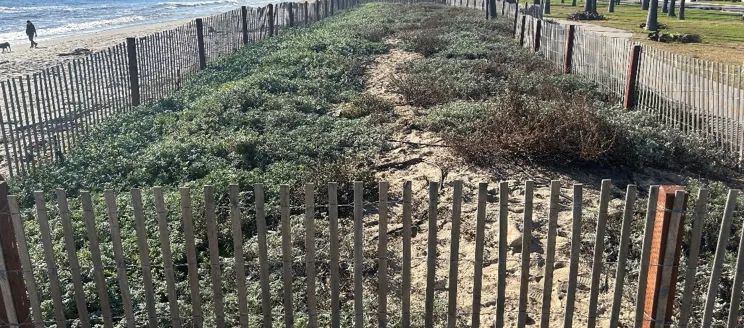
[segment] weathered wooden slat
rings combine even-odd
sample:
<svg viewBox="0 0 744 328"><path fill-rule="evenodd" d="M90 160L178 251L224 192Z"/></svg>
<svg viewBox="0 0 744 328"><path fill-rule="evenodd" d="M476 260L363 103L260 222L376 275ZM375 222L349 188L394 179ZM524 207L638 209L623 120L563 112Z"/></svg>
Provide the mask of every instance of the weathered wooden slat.
<svg viewBox="0 0 744 328"><path fill-rule="evenodd" d="M709 283L707 296L705 300L705 304L702 321L702 326L707 327L711 325L713 312L719 284L723 262L725 256L728 239L733 218L733 212L735 208L738 194L738 190L730 190L728 196L721 224L715 256Z"/></svg>
<svg viewBox="0 0 744 328"><path fill-rule="evenodd" d="M603 268L604 238L606 227L606 222L608 214L608 206L610 198L610 190L612 186L611 180L606 179L602 181L601 188L599 210L596 229L594 253L592 265L592 277L590 290L589 313L587 323L587 328L594 328L596 325L599 288L600 278Z"/></svg>
<svg viewBox="0 0 744 328"><path fill-rule="evenodd" d="M572 217L571 240L571 249L569 265L568 285L567 289L564 322L564 328L568 328L573 327L573 318L576 290L581 241L582 208L583 202L583 185L579 184L573 184L573 204Z"/></svg>
<svg viewBox="0 0 744 328"><path fill-rule="evenodd" d="M550 195L548 231L546 247L546 253L543 283L543 298L541 318L541 328L545 328L549 327L551 311L551 302L553 286L553 275L555 259L555 249L558 220L560 189L561 185L560 181L552 180L550 187Z"/></svg>
<svg viewBox="0 0 744 328"><path fill-rule="evenodd" d="M354 248L354 310L355 314L354 323L354 328L364 328L364 323L363 286L363 239L363 207L364 203L363 196L363 182L359 181L354 181Z"/></svg>
<svg viewBox="0 0 744 328"><path fill-rule="evenodd" d="M610 328L616 328L618 325L618 321L621 308L622 296L625 277L626 272L625 265L627 261L628 250L630 245L630 235L631 223L633 219L635 199L636 200L637 189L635 185L628 185L626 191L626 195L621 232L619 254L617 262L615 281L615 287L613 297L613 302L610 323Z"/></svg>
<svg viewBox="0 0 744 328"><path fill-rule="evenodd" d="M330 250L331 290L331 328L340 328L340 289L339 266L338 212L337 183L333 182L328 184L329 217L330 241Z"/></svg>
<svg viewBox="0 0 744 328"><path fill-rule="evenodd" d="M379 219L378 230L378 313L378 327L383 328L387 326L387 302L388 282L387 271L388 267L387 262L387 244L388 222L388 199L389 183L382 180L379 184L379 200L378 215Z"/></svg>
<svg viewBox="0 0 744 328"><path fill-rule="evenodd" d="M292 266L293 262L292 255L290 214L290 194L289 185L280 185L280 203L282 235L283 278L284 287L284 311L285 327L293 327L294 321L293 307L292 278Z"/></svg>
<svg viewBox="0 0 744 328"><path fill-rule="evenodd" d="M176 283L175 279L170 240L170 230L168 224L168 213L165 204L162 187L154 187L153 190L155 198L155 203L161 249L168 296L169 309L171 318L171 324L173 328L180 328L182 324L180 317L178 305L178 295L176 291Z"/></svg>
<svg viewBox="0 0 744 328"><path fill-rule="evenodd" d="M433 327L434 311L434 293L436 272L437 250L437 229L438 203L439 183L431 181L429 185L428 237L427 260L427 270L425 302L425 327Z"/></svg>
<svg viewBox="0 0 744 328"><path fill-rule="evenodd" d="M641 268L640 268L636 300L635 318L634 327L637 328L641 328L643 325L645 300L647 280L649 268L649 262L651 246L653 236L653 232L655 224L656 210L659 191L659 186L655 185L650 187L645 220L644 236L641 253Z"/></svg>
<svg viewBox="0 0 744 328"><path fill-rule="evenodd" d="M315 223L314 184L308 182L305 186L305 214L306 236L305 242L306 244L306 271L307 287L306 291L307 297L307 304L309 320L309 328L318 328L317 319L316 283L315 250Z"/></svg>
<svg viewBox="0 0 744 328"><path fill-rule="evenodd" d="M266 223L264 187L261 183L254 186L254 193L256 205L256 219L259 249L259 258L261 287L263 318L263 323L264 327L268 328L272 327L271 302L269 280L267 230ZM238 188L237 184L232 186L231 195L234 194L237 201ZM242 249L242 241L241 243L241 251Z"/></svg>
<svg viewBox="0 0 744 328"><path fill-rule="evenodd" d="M199 282L199 275L197 267L197 259L195 245L192 205L191 198L191 190L187 187L180 188L182 222L184 229L184 236L186 247L186 252L188 268L188 274L190 290L192 325L198 328L202 328L204 319L201 307L201 300Z"/></svg>
<svg viewBox="0 0 744 328"><path fill-rule="evenodd" d="M2 247L0 247L0 295L2 295L5 313L5 319L8 321L3 325L13 326L17 326L19 323L17 316L10 284L8 278L8 269L5 263L5 256Z"/></svg>
<svg viewBox="0 0 744 328"><path fill-rule="evenodd" d="M64 307L61 292L60 282L57 265L54 257L54 253L47 211L46 202L43 192L37 190L34 195L36 206L40 233L41 235L49 279L50 289L51 294L54 305L55 320L58 327L66 327L66 319L64 313Z"/></svg>
<svg viewBox="0 0 744 328"><path fill-rule="evenodd" d="M730 305L729 310L728 323L727 327L736 327L739 319L739 311L741 303L742 284L744 284L744 231L742 231L738 250L735 276L734 277L734 282L732 288Z"/></svg>
<svg viewBox="0 0 744 328"><path fill-rule="evenodd" d="M225 315L224 310L223 297L220 259L218 239L217 220L215 210L215 202L213 186L208 185L204 187L205 214L207 226L210 267L213 295L212 295L214 311L216 319L215 323L218 328L226 327L225 322Z"/></svg>
<svg viewBox="0 0 744 328"><path fill-rule="evenodd" d="M68 257L69 268L71 272L75 297L76 306L81 327L90 327L90 323L86 300L81 275L81 270L77 254L76 243L66 194L64 189L56 189L57 205L59 209L59 213L62 223L65 242L65 247Z"/></svg>
<svg viewBox="0 0 744 328"><path fill-rule="evenodd" d="M242 220L242 214L238 198L239 194L238 185L232 183L229 188L230 213L234 253L235 263L234 267L239 306L239 322L241 327L248 327L248 315L247 294L245 276L245 266L242 235L243 235L241 220ZM263 261L259 260L260 265L263 265ZM260 231L260 226L256 228ZM259 245L262 243L259 240Z"/></svg>
<svg viewBox="0 0 744 328"><path fill-rule="evenodd" d="M692 231L690 239L690 248L687 262L687 266L684 283L684 289L681 300L679 319L679 326L684 327L688 326L691 313L691 306L696 274L699 263L699 255L700 251L702 230L707 209L708 189L699 189L697 200L695 205Z"/></svg>
<svg viewBox="0 0 744 328"><path fill-rule="evenodd" d="M525 327L527 319L527 304L529 288L529 270L531 251L532 233L532 217L533 209L534 181L528 180L525 184L523 228L521 251L520 288L520 296L518 306L518 327Z"/></svg>
<svg viewBox="0 0 744 328"><path fill-rule="evenodd" d="M105 273L101 258L100 248L98 240L98 233L96 228L92 203L90 193L84 190L81 194L81 200L83 209L83 213L91 254L91 260L93 264L93 272L95 277L98 294L98 303L101 308L105 328L113 328L113 323L109 297L108 292L108 286L105 279Z"/></svg>
<svg viewBox="0 0 744 328"><path fill-rule="evenodd" d="M131 190L132 203L134 211L136 232L140 258L143 284L144 285L148 324L151 326L158 326L158 320L154 296L154 287L152 275L152 269L149 251L147 229L145 223L143 204L140 190L135 188Z"/></svg>
<svg viewBox="0 0 744 328"><path fill-rule="evenodd" d="M678 239L679 227L681 223L682 213L684 209L686 197L686 193L683 189L675 192L671 218L669 224L666 247L664 253L664 258L657 304L655 323L655 328L662 328L669 325L666 321L666 313L669 297L674 297L674 295L670 295L670 287L673 275L675 270L674 266L676 249L677 245L675 241Z"/></svg>
<svg viewBox="0 0 744 328"><path fill-rule="evenodd" d="M21 216L17 196L9 195L8 200L9 208L11 217L20 259L23 270L24 282L25 280L28 295L32 310L33 321L35 328L41 328L45 327L42 314L36 285L36 281L33 272L33 267L31 262L25 235L25 230Z"/></svg>
<svg viewBox="0 0 744 328"><path fill-rule="evenodd" d="M124 257L120 231L117 206L115 196L113 190L108 189L104 191L112 242L117 270L117 278L118 278L127 327L134 328L135 325L132 298L130 292L128 279L126 271L126 263Z"/></svg>
<svg viewBox="0 0 744 328"><path fill-rule="evenodd" d="M450 258L449 277L449 283L448 288L449 294L447 324L448 328L455 328L457 325L457 302L458 286L459 260L459 247L460 225L460 221L462 202L462 195L463 183L461 179L454 181L452 214L451 229Z"/></svg>
<svg viewBox="0 0 744 328"><path fill-rule="evenodd" d="M405 181L403 185L403 219L402 217L403 256L402 260L403 264L402 271L402 295L401 299L402 307L401 312L402 310L401 326L404 328L410 328L410 304L411 282L411 225L412 195L412 185L411 181Z"/></svg>
<svg viewBox="0 0 744 328"><path fill-rule="evenodd" d="M499 191L499 229L498 252L498 273L497 296L497 309L496 328L504 328L504 321L506 280L506 268L508 244L507 236L508 226L508 209L509 187L508 182L500 182Z"/></svg>
<svg viewBox="0 0 744 328"><path fill-rule="evenodd" d="M473 289L473 300L471 326L474 328L480 328L481 301L482 295L482 283L483 261L484 241L486 218L486 214L488 191L488 183L479 183L476 223L476 238L474 266Z"/></svg>

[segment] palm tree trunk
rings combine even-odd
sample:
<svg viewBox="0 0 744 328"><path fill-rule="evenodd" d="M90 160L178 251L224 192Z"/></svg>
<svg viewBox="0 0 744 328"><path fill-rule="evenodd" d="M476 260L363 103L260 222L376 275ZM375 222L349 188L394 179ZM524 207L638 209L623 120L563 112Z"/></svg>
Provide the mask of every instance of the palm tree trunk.
<svg viewBox="0 0 744 328"><path fill-rule="evenodd" d="M584 12L587 13L591 13L592 11L592 0L585 0L584 8Z"/></svg>
<svg viewBox="0 0 744 328"><path fill-rule="evenodd" d="M679 20L684 20L685 1L686 0L680 0L679 12L678 17Z"/></svg>
<svg viewBox="0 0 744 328"><path fill-rule="evenodd" d="M648 11L647 19L645 29L651 31L656 31L658 26L657 22L658 16L657 18L658 12L658 1L656 0L651 0L650 3L650 7Z"/></svg>
<svg viewBox="0 0 744 328"><path fill-rule="evenodd" d="M577 0L572 0L572 4L571 5L572 7L576 7L577 5Z"/></svg>
<svg viewBox="0 0 744 328"><path fill-rule="evenodd" d="M668 15L670 17L676 17L675 8L675 4L676 4L675 0L670 0L670 3Z"/></svg>
<svg viewBox="0 0 744 328"><path fill-rule="evenodd" d="M551 5L550 0L544 0L543 7L544 5L544 9L543 14L545 15L549 15L550 13L551 8L550 5Z"/></svg>
<svg viewBox="0 0 744 328"><path fill-rule="evenodd" d="M615 0L610 0L609 3L608 12L612 13L614 12Z"/></svg>
<svg viewBox="0 0 744 328"><path fill-rule="evenodd" d="M496 18L496 0L488 0L488 7L491 20L492 19Z"/></svg>
<svg viewBox="0 0 744 328"><path fill-rule="evenodd" d="M669 0L664 0L663 3L662 12L664 13L668 13L668 8ZM651 0L653 1L655 0Z"/></svg>
<svg viewBox="0 0 744 328"><path fill-rule="evenodd" d="M647 0L642 0L642 10L648 10L649 8L649 2L651 1Z"/></svg>

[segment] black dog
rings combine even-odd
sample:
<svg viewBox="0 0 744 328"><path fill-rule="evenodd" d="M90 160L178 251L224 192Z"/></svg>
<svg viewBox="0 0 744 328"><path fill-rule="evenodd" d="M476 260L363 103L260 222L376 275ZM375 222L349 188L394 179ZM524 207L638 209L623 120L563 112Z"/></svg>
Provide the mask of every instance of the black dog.
<svg viewBox="0 0 744 328"><path fill-rule="evenodd" d="M12 50L10 44L11 43L5 42L0 44L0 49L2 49L2 53L8 52L12 52Z"/></svg>

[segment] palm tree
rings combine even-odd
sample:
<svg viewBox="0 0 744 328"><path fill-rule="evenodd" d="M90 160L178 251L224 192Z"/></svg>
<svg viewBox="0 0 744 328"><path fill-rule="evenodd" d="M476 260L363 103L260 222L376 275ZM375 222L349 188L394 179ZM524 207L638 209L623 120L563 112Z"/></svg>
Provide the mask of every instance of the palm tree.
<svg viewBox="0 0 744 328"><path fill-rule="evenodd" d="M651 1L647 0L643 0L642 3L642 10L648 10L649 8L649 2Z"/></svg>
<svg viewBox="0 0 744 328"><path fill-rule="evenodd" d="M674 17L676 16L675 11L675 0L670 0L670 4L668 9L668 16L670 17Z"/></svg>
<svg viewBox="0 0 744 328"><path fill-rule="evenodd" d="M685 4L685 0L680 0L680 4L678 18L680 20L684 20L684 14Z"/></svg>
<svg viewBox="0 0 744 328"><path fill-rule="evenodd" d="M657 23L658 17L658 1L656 0L651 0L650 3L650 7L648 11L647 20L646 24L645 29L651 31L656 31L658 26L658 21Z"/></svg>
<svg viewBox="0 0 744 328"><path fill-rule="evenodd" d="M608 12L613 13L614 11L615 0L610 0L609 3L609 5Z"/></svg>

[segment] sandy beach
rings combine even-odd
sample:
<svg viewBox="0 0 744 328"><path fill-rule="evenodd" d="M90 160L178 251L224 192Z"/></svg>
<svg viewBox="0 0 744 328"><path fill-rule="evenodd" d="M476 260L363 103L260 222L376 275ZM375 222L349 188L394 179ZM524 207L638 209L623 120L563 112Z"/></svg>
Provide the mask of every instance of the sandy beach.
<svg viewBox="0 0 744 328"><path fill-rule="evenodd" d="M0 81L12 77L32 73L85 55L71 56L60 56L60 54L70 53L78 49L87 49L93 52L124 42L127 37L140 37L186 24L192 19L185 19L168 22L163 22L81 34L68 37L44 39L43 35L44 31L42 26L37 27L39 36L38 40L38 48L30 49L28 40L11 42L12 52L0 54Z"/></svg>

